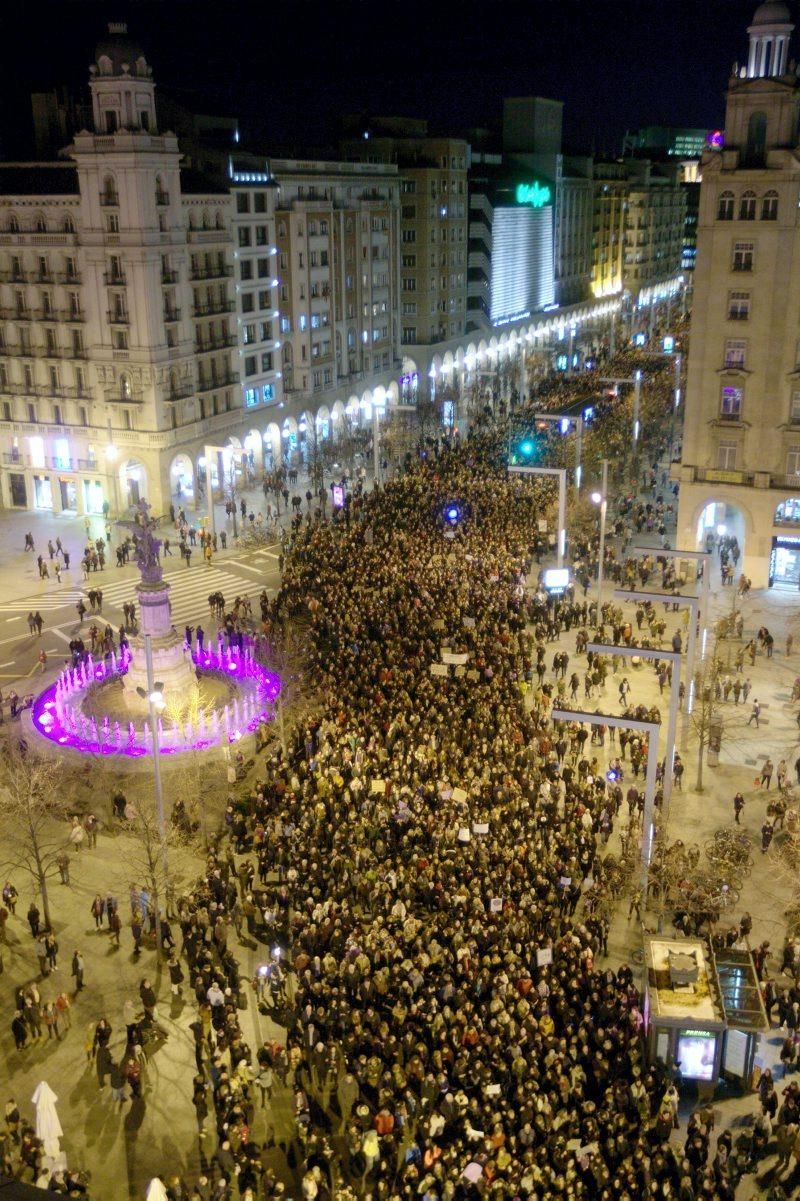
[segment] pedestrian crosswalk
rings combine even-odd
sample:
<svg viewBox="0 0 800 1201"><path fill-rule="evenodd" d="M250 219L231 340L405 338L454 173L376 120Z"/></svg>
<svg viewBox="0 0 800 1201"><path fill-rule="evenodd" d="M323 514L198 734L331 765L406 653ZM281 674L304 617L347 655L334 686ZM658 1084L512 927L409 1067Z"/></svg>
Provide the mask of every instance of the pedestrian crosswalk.
<svg viewBox="0 0 800 1201"><path fill-rule="evenodd" d="M235 597L249 595L255 614L258 614L257 596L263 586L257 578L251 580L224 569L199 563L189 568L183 567L165 571L164 578L170 585L170 597L173 623L178 629L186 625L207 622L209 618L208 597L212 592L221 592L227 604L232 604ZM59 591L50 591L46 595L26 597L16 602L0 604L0 614L13 614L24 617L29 609L43 614L75 606L82 597L87 608L86 622L92 617L87 597L88 590L103 590L103 609L101 617L110 623L118 625L122 619L122 604L137 600L135 591L136 577L114 580L110 572L92 574L88 582L80 589L62 587ZM271 595L276 589L268 586L267 590Z"/></svg>

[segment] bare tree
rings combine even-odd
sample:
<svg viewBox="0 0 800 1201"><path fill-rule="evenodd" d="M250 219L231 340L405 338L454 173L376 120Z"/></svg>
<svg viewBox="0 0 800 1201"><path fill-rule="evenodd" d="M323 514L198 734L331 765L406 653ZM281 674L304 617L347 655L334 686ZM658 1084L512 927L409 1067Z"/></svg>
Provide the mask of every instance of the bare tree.
<svg viewBox="0 0 800 1201"><path fill-rule="evenodd" d="M280 676L281 686L276 702L276 714L281 745L284 755L288 754L288 741L292 730L304 720L314 708L314 699L307 681L308 647L304 628L294 623L284 622L273 627L268 637L268 648L265 658L268 667Z"/></svg>
<svg viewBox="0 0 800 1201"><path fill-rule="evenodd" d="M0 825L2 829L2 858L5 869L17 868L26 871L41 899L45 926L51 927L48 879L57 870L57 860L68 845L62 824L69 814L68 802L64 797L63 772L57 772L55 764L32 754L22 742L8 740L0 748Z"/></svg>
<svg viewBox="0 0 800 1201"><path fill-rule="evenodd" d="M695 673L694 682L694 705L691 715L691 724L698 738L698 759L695 789L698 793L703 793L703 756L707 747L713 747L724 726L719 695L719 686L721 667L718 656L719 642L716 636L713 648Z"/></svg>
<svg viewBox="0 0 800 1201"><path fill-rule="evenodd" d="M211 729L215 705L205 699L199 687L186 698L176 698L166 694L165 718L172 724L177 725L186 738L188 748L177 758L168 779L168 789L173 804L179 799L185 802L190 822L199 821L204 847L208 847L209 810L225 795L225 782L221 768L216 772L209 761L208 751L196 749L198 734L203 727Z"/></svg>
<svg viewBox="0 0 800 1201"><path fill-rule="evenodd" d="M135 816L131 823L131 846L127 849L123 869L126 874L126 887L143 885L150 898L154 914L157 946L161 950L161 904L165 900L170 885L169 862L169 850L175 841L169 826L162 832L156 811L155 798L148 789L135 803Z"/></svg>

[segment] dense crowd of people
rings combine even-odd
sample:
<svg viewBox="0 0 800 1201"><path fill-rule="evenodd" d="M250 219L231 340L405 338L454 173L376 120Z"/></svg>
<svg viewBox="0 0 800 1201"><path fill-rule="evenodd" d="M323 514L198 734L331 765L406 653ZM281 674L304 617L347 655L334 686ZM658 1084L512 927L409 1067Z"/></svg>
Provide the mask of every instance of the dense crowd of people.
<svg viewBox="0 0 800 1201"><path fill-rule="evenodd" d="M337 523L310 523L297 533L271 622L308 620L312 676L325 703L321 715L299 732L286 756L272 752L259 785L229 808L231 854L211 859L204 884L187 902L188 946L203 1028L217 1031L213 1055L225 1059L212 1095L223 1155L209 1171L232 1169L243 1195L279 1196L253 1145L229 1134L246 1123L255 1074L281 1072L293 1090L297 1134L289 1160L302 1171L302 1196L395 1198L712 1196L734 1197L736 1157L709 1159L708 1125L695 1119L684 1153L671 1139L677 1095L670 1077L643 1058L641 1000L629 968L603 969L607 919L582 897L604 878L603 833L622 792L599 771L577 729L553 728L546 703L525 689L540 660L537 647L572 623L596 632L597 608L572 594L556 602L536 587L536 555L544 489L520 485L492 463L492 438L478 435L462 448L440 444L411 472L355 502ZM285 1055L268 1044L254 1057L242 1043L236 1016L238 969L229 953L213 955L194 929L218 925L221 911L274 949L258 990L288 1027ZM442 514L455 498L465 517L450 531ZM208 1092L202 1071L195 1084L200 1115ZM206 1043L198 1050L198 1068L212 1049ZM573 552L590 560L589 542ZM568 666L554 666L563 683Z"/></svg>
<svg viewBox="0 0 800 1201"><path fill-rule="evenodd" d="M547 596L537 574L547 543L539 523L553 504L552 485L507 476L501 451L508 432L480 422L469 441L431 440L412 469L368 494L357 487L334 521L296 514L280 594L261 603L265 639L278 638L286 625L307 629L307 674L320 701L319 712L298 727L285 753L271 745L257 782L228 806L225 837L211 848L203 877L177 904L188 982L197 1002L193 1096L204 1171L192 1187L165 1172L164 1183L170 1201L287 1196L270 1151L279 1142L307 1201L504 1198L715 1198L732 1201L743 1166L759 1156L756 1138L740 1158L726 1133L712 1147L713 1109L694 1113L683 1146L674 1140L678 1093L673 1077L644 1056L642 1000L629 966L606 967L608 915L596 901L611 870L604 846L617 819L634 854L643 798L636 781L647 748L639 739L620 738L619 774L606 775L594 748L609 732L551 722L553 700L595 696L619 664L589 655L578 666L559 648L550 664L547 644L577 626L579 655L591 638L659 647L668 636L667 613L642 604L632 624L611 601L599 613L586 594L598 566L595 534L572 540L575 585L562 598ZM265 962L252 983L258 1002L286 1028L286 1040L250 1047L240 1025L241 973L230 928L263 944ZM620 546L643 529L666 536L674 516L668 483L656 461L644 471L653 499L624 498L611 519ZM607 568L615 582L679 584L667 559L627 560L609 544ZM280 1089L292 1092L293 1131L280 1133L270 1119L263 1144L252 1137L254 1114ZM658 718L637 704L624 673L615 683L623 712ZM622 768L634 776L623 795ZM173 992L182 982L170 963Z"/></svg>

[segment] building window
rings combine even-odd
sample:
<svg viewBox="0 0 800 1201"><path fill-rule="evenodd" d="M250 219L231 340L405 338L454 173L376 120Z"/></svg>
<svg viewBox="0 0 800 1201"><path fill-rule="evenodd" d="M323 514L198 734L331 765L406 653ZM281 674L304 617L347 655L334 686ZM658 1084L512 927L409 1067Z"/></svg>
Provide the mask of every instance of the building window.
<svg viewBox="0 0 800 1201"><path fill-rule="evenodd" d="M245 356L244 363L244 371L247 376L253 375L257 373L257 359L255 355Z"/></svg>
<svg viewBox="0 0 800 1201"><path fill-rule="evenodd" d="M794 448L788 451L787 458L787 475L796 477L800 476L800 448Z"/></svg>
<svg viewBox="0 0 800 1201"><path fill-rule="evenodd" d="M249 227L245 226L241 226L238 230L238 244L240 248L245 248L251 246L251 231Z"/></svg>
<svg viewBox="0 0 800 1201"><path fill-rule="evenodd" d="M743 389L731 386L723 386L721 390L720 411L720 417L724 420L739 420L741 416L741 412L743 397Z"/></svg>
<svg viewBox="0 0 800 1201"><path fill-rule="evenodd" d="M245 402L246 407L253 407L258 404L258 390L255 388L246 388L244 392Z"/></svg>
<svg viewBox="0 0 800 1201"><path fill-rule="evenodd" d="M243 324L242 329L242 340L245 345L252 343L256 340L256 328L255 324Z"/></svg>
<svg viewBox="0 0 800 1201"><path fill-rule="evenodd" d="M273 384L264 384L262 387L262 397L264 403L269 403L275 400L275 389Z"/></svg>
<svg viewBox="0 0 800 1201"><path fill-rule="evenodd" d="M725 342L724 362L724 366L730 368L744 368L746 351L746 343L744 340L730 339Z"/></svg>
<svg viewBox="0 0 800 1201"><path fill-rule="evenodd" d="M271 353L262 353L261 358L261 368L262 372L268 372L273 370L273 357Z"/></svg>
<svg viewBox="0 0 800 1201"><path fill-rule="evenodd" d="M735 470L737 457L737 443L733 442L723 441L718 444L717 453L717 468L721 470Z"/></svg>
<svg viewBox="0 0 800 1201"><path fill-rule="evenodd" d="M416 231L407 229L402 231L402 242L405 244L411 244L416 243Z"/></svg>
<svg viewBox="0 0 800 1201"><path fill-rule="evenodd" d="M742 194L740 201L739 216L739 220L754 220L756 215L756 193L748 190Z"/></svg>
<svg viewBox="0 0 800 1201"><path fill-rule="evenodd" d="M790 421L794 424L800 424L800 391L794 391L791 396L790 415Z"/></svg>
<svg viewBox="0 0 800 1201"><path fill-rule="evenodd" d="M251 260L247 259L243 259L240 263L240 279L243 281L248 281L253 279L253 264Z"/></svg>
<svg viewBox="0 0 800 1201"><path fill-rule="evenodd" d="M774 191L768 191L764 196L762 200L761 217L762 220L777 220L778 212L778 193Z"/></svg>
<svg viewBox="0 0 800 1201"><path fill-rule="evenodd" d="M746 242L738 241L734 243L732 269L735 271L753 271L754 242Z"/></svg>
<svg viewBox="0 0 800 1201"><path fill-rule="evenodd" d="M728 312L728 318L731 320L748 320L750 313L750 292L737 292L729 293Z"/></svg>
<svg viewBox="0 0 800 1201"><path fill-rule="evenodd" d="M237 208L237 213L242 214L250 213L250 199L248 193L240 192L236 196Z"/></svg>

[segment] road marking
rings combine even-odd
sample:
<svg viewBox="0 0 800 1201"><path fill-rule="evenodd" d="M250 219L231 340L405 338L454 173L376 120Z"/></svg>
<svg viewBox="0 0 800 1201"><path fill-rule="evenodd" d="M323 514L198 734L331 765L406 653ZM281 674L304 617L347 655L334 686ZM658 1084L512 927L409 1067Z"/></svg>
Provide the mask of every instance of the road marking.
<svg viewBox="0 0 800 1201"><path fill-rule="evenodd" d="M69 643L71 639L64 631L57 627L53 627L49 632L53 633L62 638L65 642Z"/></svg>
<svg viewBox="0 0 800 1201"><path fill-rule="evenodd" d="M13 665L17 661L13 660L12 660L1 664L0 663L0 667L4 667Z"/></svg>
<svg viewBox="0 0 800 1201"><path fill-rule="evenodd" d="M257 574L263 579L263 568L246 564L244 563L240 563L236 565L241 569L247 570L253 572Z"/></svg>

